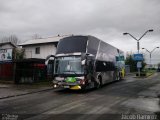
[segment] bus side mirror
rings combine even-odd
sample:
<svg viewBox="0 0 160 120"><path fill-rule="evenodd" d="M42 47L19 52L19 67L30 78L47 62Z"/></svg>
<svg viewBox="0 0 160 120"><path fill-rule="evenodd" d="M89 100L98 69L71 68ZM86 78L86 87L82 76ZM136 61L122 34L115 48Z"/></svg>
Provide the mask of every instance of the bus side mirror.
<svg viewBox="0 0 160 120"><path fill-rule="evenodd" d="M50 55L46 57L45 61L45 65L48 65L48 63L51 57L53 57L55 60L56 57L54 55Z"/></svg>
<svg viewBox="0 0 160 120"><path fill-rule="evenodd" d="M81 63L82 66L84 66L86 62L86 60L82 60Z"/></svg>

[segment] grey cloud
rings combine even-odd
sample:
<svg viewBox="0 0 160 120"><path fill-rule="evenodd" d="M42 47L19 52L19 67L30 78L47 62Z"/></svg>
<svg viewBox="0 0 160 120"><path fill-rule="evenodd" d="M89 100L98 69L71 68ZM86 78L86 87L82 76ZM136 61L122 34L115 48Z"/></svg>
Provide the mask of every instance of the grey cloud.
<svg viewBox="0 0 160 120"><path fill-rule="evenodd" d="M5 36L12 34L16 34L18 36L23 40L30 39L33 34L38 34L43 37L52 36L59 34L90 34L100 38L105 41L110 43L115 46L119 47L125 51L136 51L136 43L133 39L128 36L123 36L122 33L124 32L128 32L132 34L137 38L141 36L146 30L153 28L155 31L146 35L141 42L141 45L145 47L151 48L151 43L154 47L156 45L153 41L157 42L159 45L160 31L160 1L158 0L151 1L151 0L104 0L43 0L1 0L0 3L0 37ZM159 53L155 54L160 57Z"/></svg>

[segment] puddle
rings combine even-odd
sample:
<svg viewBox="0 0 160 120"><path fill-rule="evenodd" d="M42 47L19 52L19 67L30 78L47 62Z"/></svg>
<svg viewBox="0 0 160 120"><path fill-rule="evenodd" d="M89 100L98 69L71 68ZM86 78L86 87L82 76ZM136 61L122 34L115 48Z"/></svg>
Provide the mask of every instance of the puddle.
<svg viewBox="0 0 160 120"><path fill-rule="evenodd" d="M142 98L132 99L128 100L122 103L121 105L131 108L138 109L138 110L142 110L152 112L156 112L160 110L159 103L159 99L157 98L144 98L140 97Z"/></svg>

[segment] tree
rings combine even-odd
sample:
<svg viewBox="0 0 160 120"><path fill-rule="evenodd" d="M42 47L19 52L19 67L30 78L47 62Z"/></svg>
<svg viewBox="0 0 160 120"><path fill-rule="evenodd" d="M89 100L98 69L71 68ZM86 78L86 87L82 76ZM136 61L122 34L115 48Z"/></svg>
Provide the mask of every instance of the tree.
<svg viewBox="0 0 160 120"><path fill-rule="evenodd" d="M22 48L14 48L13 51L13 59L16 60L24 59L25 55L25 50Z"/></svg>
<svg viewBox="0 0 160 120"><path fill-rule="evenodd" d="M32 39L41 39L42 37L40 35L36 34L35 33L32 37Z"/></svg>
<svg viewBox="0 0 160 120"><path fill-rule="evenodd" d="M7 37L3 37L1 40L2 43L6 42L10 42L15 45L17 45L19 42L19 40L17 36L15 35L11 35Z"/></svg>
<svg viewBox="0 0 160 120"><path fill-rule="evenodd" d="M132 54L128 54L125 61L125 64L130 66L130 71L132 72L136 72L137 70L137 60L136 62L133 58L133 55ZM146 65L145 61L144 63L145 60L142 61L142 66L141 70L144 69L144 68Z"/></svg>
<svg viewBox="0 0 160 120"><path fill-rule="evenodd" d="M136 61L134 61L132 55L127 55L125 62L125 64L130 66L130 70L131 72L135 72L136 70Z"/></svg>

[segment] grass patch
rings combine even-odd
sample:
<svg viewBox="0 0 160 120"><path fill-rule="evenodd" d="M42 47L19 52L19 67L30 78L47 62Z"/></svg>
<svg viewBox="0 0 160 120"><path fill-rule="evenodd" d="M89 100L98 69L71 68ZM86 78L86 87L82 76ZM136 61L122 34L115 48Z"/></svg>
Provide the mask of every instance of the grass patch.
<svg viewBox="0 0 160 120"><path fill-rule="evenodd" d="M37 87L45 87L52 86L52 81L50 80L44 80L36 82L30 83L23 83L15 84L14 81L4 80L0 80L0 84L7 84L14 85L23 86L23 85L27 87L27 86L30 87L28 86Z"/></svg>
<svg viewBox="0 0 160 120"><path fill-rule="evenodd" d="M141 77L146 77L150 76L156 72L156 70L144 69L146 70L142 70L140 74L140 78ZM136 72L136 76L139 77L139 74L137 73Z"/></svg>
<svg viewBox="0 0 160 120"><path fill-rule="evenodd" d="M52 85L52 81L40 81L42 82L33 83L33 85L44 86L51 86Z"/></svg>
<svg viewBox="0 0 160 120"><path fill-rule="evenodd" d="M14 81L12 80L0 80L0 84L14 84Z"/></svg>
<svg viewBox="0 0 160 120"><path fill-rule="evenodd" d="M155 73L157 71L155 70L149 70L146 72L146 76L149 76Z"/></svg>

